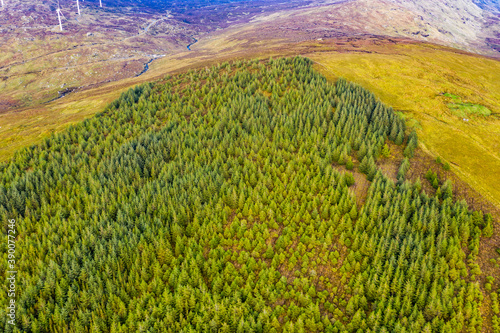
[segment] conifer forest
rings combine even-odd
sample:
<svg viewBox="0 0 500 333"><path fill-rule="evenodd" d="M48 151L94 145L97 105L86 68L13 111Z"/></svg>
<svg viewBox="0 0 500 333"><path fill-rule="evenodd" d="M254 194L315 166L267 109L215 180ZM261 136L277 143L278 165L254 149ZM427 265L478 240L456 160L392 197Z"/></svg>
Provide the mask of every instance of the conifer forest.
<svg viewBox="0 0 500 333"><path fill-rule="evenodd" d="M0 293L2 332L238 332L274 333L281 332L480 332L483 321L480 310L487 296L498 312L498 294L482 292L477 278L481 273L477 260L480 238L492 236L492 216L469 208L464 200L456 200L450 182L431 173L421 175L422 182L406 178L418 144L417 134L407 127L404 120L367 90L341 78L332 84L314 70L310 59L299 57L262 60L234 61L174 75L130 89L99 114L18 152L11 160L0 165L0 221L6 238L9 219L16 219L17 293L16 327L6 324L7 293ZM388 146L399 146L404 156L394 179L386 175L376 163L389 153ZM1 242L0 278L7 279L7 243ZM355 190L360 176L370 186L362 196ZM426 193L421 183L429 182L438 190L433 194ZM500 333L500 319L493 317L494 331Z"/></svg>

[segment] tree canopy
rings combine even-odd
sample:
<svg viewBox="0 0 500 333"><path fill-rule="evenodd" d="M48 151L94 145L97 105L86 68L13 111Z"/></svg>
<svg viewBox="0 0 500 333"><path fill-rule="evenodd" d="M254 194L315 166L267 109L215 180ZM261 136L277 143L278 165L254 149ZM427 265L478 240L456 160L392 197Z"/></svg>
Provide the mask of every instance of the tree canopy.
<svg viewBox="0 0 500 333"><path fill-rule="evenodd" d="M387 141L405 146L404 155L411 159L418 144L415 132L406 137L405 122L366 89L341 79L332 84L313 70L311 60L298 57L264 61L236 61L170 77L126 91L100 114L45 140L42 144L22 150L8 163L0 164L0 217L5 235L9 217L17 220L19 235L17 239L20 278L16 329L3 322L4 331L31 332L439 332L480 331L482 319L479 310L483 298L475 278L481 272L475 261L483 228L492 227L487 216L469 210L465 202L455 202L444 184L441 197L425 195L418 186L404 179L410 165L406 158L400 168L397 184L382 174L376 163L379 156L388 156ZM372 182L363 205L354 193L354 166ZM0 277L6 277L6 246L2 242ZM6 294L0 293L1 317L5 318Z"/></svg>

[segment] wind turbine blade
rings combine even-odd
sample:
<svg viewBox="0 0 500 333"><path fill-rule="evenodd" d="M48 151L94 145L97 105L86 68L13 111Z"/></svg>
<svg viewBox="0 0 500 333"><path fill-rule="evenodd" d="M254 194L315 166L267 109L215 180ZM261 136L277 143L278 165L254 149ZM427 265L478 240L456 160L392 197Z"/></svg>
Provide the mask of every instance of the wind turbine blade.
<svg viewBox="0 0 500 333"><path fill-rule="evenodd" d="M61 13L60 9L59 8L56 10L58 17L60 29L60 31L63 31L61 19L60 15Z"/></svg>
<svg viewBox="0 0 500 333"><path fill-rule="evenodd" d="M61 15L64 19L67 19L64 15L62 11L59 9L59 11Z"/></svg>

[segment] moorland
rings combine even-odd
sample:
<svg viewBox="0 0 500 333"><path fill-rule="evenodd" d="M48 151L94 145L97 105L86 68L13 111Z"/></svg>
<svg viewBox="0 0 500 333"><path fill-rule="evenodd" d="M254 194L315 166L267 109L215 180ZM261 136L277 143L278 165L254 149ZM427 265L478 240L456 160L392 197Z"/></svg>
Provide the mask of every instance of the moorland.
<svg viewBox="0 0 500 333"><path fill-rule="evenodd" d="M32 4L48 15L12 17L7 25L2 20L3 33L0 101L0 214L20 220L22 267L27 273L23 286L20 329L35 331L144 331L149 330L224 331L300 331L499 332L498 288L500 199L500 65L498 58L498 4L487 1L463 1L454 6L439 0L439 12L425 1L245 2L193 2L190 6L158 2L119 2L103 10L89 0L80 18L63 3L66 19L63 32L53 23L54 5Z"/></svg>

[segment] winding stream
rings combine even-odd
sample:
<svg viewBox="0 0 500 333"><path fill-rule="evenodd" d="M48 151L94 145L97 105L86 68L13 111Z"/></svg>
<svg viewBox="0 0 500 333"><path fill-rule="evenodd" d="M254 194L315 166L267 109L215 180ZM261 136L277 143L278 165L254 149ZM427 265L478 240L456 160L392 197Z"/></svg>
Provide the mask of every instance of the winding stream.
<svg viewBox="0 0 500 333"><path fill-rule="evenodd" d="M144 69L138 74L135 76L137 77L145 73L149 70L149 64L154 60L156 59L154 58L153 58L148 61L148 62L144 64Z"/></svg>
<svg viewBox="0 0 500 333"><path fill-rule="evenodd" d="M190 51L192 51L190 47L197 42L199 41L195 38L193 37L192 37L194 41L191 43L187 45L187 49Z"/></svg>
<svg viewBox="0 0 500 333"><path fill-rule="evenodd" d="M149 61L144 64L144 69L138 74L134 76L137 77L145 73L150 69L149 66L150 63L157 59L164 57L166 55L152 55L152 57Z"/></svg>

